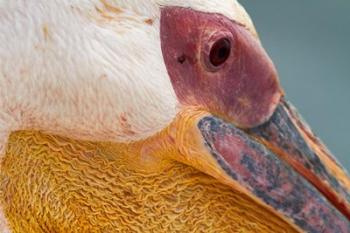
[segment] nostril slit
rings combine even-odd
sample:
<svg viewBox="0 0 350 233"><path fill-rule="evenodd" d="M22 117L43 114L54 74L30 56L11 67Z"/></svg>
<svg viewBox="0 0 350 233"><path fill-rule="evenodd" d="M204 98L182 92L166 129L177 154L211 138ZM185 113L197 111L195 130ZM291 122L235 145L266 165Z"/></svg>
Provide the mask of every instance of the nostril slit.
<svg viewBox="0 0 350 233"><path fill-rule="evenodd" d="M183 54L177 58L178 63L183 64L186 60L186 56Z"/></svg>

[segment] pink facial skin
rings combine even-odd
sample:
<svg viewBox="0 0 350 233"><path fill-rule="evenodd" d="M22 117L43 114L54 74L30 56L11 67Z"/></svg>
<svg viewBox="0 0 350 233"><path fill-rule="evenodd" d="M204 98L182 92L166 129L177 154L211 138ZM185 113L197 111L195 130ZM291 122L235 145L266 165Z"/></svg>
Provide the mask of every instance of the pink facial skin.
<svg viewBox="0 0 350 233"><path fill-rule="evenodd" d="M275 67L256 38L243 26L219 14L204 13L181 7L164 7L161 13L161 38L164 60L176 94L181 104L185 106L198 106L232 121L236 126L248 128L260 125L270 118L282 95Z"/></svg>

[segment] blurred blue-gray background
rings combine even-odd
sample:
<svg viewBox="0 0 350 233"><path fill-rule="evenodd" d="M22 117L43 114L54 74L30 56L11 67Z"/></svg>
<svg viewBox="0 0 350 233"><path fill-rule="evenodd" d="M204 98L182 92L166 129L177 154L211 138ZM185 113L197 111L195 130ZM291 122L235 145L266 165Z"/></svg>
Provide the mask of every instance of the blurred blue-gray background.
<svg viewBox="0 0 350 233"><path fill-rule="evenodd" d="M271 57L278 69L281 81L289 99L296 107L313 129L346 168L350 172L350 0L264 0L260 1L254 0L240 0L252 18L265 48Z"/></svg>

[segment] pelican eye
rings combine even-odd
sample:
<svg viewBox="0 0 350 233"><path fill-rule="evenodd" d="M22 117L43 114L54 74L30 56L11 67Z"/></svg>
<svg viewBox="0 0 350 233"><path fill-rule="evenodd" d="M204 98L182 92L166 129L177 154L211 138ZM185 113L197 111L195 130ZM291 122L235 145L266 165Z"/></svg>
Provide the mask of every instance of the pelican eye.
<svg viewBox="0 0 350 233"><path fill-rule="evenodd" d="M230 55L231 51L231 42L229 39L225 38L221 38L212 45L210 52L209 57L211 65L217 67L221 65L226 62Z"/></svg>

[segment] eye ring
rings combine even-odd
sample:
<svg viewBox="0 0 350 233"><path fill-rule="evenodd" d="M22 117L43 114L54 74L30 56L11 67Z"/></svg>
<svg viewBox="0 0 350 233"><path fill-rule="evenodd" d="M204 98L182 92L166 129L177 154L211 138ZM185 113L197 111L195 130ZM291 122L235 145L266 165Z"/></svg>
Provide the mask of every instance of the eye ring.
<svg viewBox="0 0 350 233"><path fill-rule="evenodd" d="M218 40L211 46L209 54L209 60L210 64L214 67L218 67L222 65L227 61L231 54L231 49L232 47L231 42L232 41L225 37L222 38Z"/></svg>

